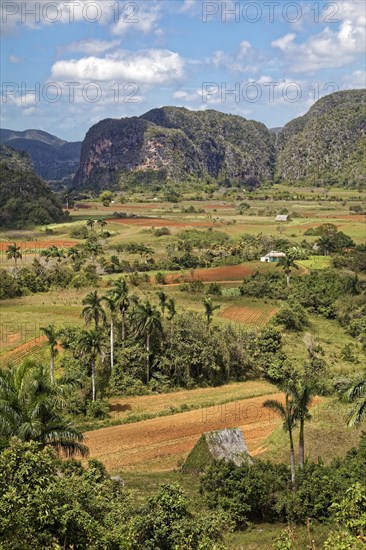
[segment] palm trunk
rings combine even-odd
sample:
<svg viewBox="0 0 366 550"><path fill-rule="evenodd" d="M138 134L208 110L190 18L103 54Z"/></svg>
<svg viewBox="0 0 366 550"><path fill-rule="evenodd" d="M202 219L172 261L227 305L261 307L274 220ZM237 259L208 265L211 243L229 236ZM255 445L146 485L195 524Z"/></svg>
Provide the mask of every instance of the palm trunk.
<svg viewBox="0 0 366 550"><path fill-rule="evenodd" d="M114 325L113 318L111 318L110 329L110 359L111 371L113 371L114 365Z"/></svg>
<svg viewBox="0 0 366 550"><path fill-rule="evenodd" d="M93 357L92 362L92 401L94 402L96 399L96 373L95 364L95 360Z"/></svg>
<svg viewBox="0 0 366 550"><path fill-rule="evenodd" d="M50 378L52 385L54 382L54 355L53 350L51 350L50 367Z"/></svg>
<svg viewBox="0 0 366 550"><path fill-rule="evenodd" d="M300 422L299 444L299 466L302 468L304 465L304 420L301 419Z"/></svg>
<svg viewBox="0 0 366 550"><path fill-rule="evenodd" d="M295 486L295 456L294 445L293 441L292 428L289 429L290 449L290 457L291 477L291 482L294 489Z"/></svg>
<svg viewBox="0 0 366 550"><path fill-rule="evenodd" d="M146 367L146 373L147 383L149 383L149 379L150 371L149 373L150 367L150 363L149 359L150 351L150 335L149 333L147 334L146 343L147 358Z"/></svg>
<svg viewBox="0 0 366 550"><path fill-rule="evenodd" d="M122 332L121 334L122 340L123 343L125 339L125 311L126 310L122 309Z"/></svg>

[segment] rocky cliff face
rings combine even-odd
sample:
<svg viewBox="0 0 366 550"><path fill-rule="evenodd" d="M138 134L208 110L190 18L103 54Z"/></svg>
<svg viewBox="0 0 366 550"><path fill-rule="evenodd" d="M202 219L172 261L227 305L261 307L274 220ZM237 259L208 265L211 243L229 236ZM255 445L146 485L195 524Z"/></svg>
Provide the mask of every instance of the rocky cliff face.
<svg viewBox="0 0 366 550"><path fill-rule="evenodd" d="M353 90L334 93L324 97L314 104L307 114L288 123L278 135L276 143L277 167L277 177L282 181L288 184L301 185L344 185L355 186L366 183L366 90Z"/></svg>
<svg viewBox="0 0 366 550"><path fill-rule="evenodd" d="M117 186L127 173L148 173L159 174L161 180L170 179L178 182L193 178L211 178L228 183L239 183L245 185L253 185L272 180L275 160L274 137L263 124L232 115L228 115L214 111L193 112L183 108L166 107L150 111L140 117L125 118L120 120L106 119L92 127L87 134L82 147L80 168L75 178L75 183L84 187L101 188L113 185Z"/></svg>

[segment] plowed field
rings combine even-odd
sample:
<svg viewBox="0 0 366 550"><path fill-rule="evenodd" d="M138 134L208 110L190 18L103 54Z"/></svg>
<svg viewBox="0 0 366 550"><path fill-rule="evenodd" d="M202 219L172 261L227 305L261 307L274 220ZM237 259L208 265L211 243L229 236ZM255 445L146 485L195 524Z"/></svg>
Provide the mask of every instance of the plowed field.
<svg viewBox="0 0 366 550"><path fill-rule="evenodd" d="M18 365L28 358L36 359L39 355L43 355L46 340L47 340L45 336L41 336L17 347L13 350L5 354L1 359L1 365L6 365L8 362L14 365Z"/></svg>
<svg viewBox="0 0 366 550"><path fill-rule="evenodd" d="M263 442L279 424L279 419L273 412L263 408L262 404L270 396L262 396L178 414L171 416L157 418L136 423L116 426L93 431L85 433L86 443L89 447L91 457L101 460L110 472L124 470L149 471L159 471L168 470L176 467L179 460L185 459L203 432L232 427L238 427L242 430L250 452L254 455L263 451ZM283 394L270 394L271 399L283 399Z"/></svg>
<svg viewBox="0 0 366 550"><path fill-rule="evenodd" d="M228 308L221 313L220 317L241 323L248 324L262 325L269 321L269 319L278 311L270 306L266 307L265 305L257 308L251 307L246 307L237 305L233 305Z"/></svg>
<svg viewBox="0 0 366 550"><path fill-rule="evenodd" d="M241 281L246 276L250 275L256 271L259 267L254 263L251 265L245 264L204 269L196 269L193 273L193 280L190 273L183 275L178 272L166 275L166 283L172 283L178 280L182 281L201 280L204 282L215 282L226 281L230 282Z"/></svg>

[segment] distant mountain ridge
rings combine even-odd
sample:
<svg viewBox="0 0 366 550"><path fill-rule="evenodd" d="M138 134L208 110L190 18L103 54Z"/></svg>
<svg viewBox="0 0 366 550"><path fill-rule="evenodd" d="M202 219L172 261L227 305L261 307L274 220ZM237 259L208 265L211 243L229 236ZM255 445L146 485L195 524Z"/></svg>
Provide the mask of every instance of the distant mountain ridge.
<svg viewBox="0 0 366 550"><path fill-rule="evenodd" d="M355 187L366 184L366 90L350 90L330 94L317 101L304 116L296 118L284 126L269 129L262 123L212 110L193 111L180 107L165 107L154 109L140 116L118 119L105 119L90 127L83 142L69 143L43 131L29 130L22 132L0 129L0 141L17 149L27 151L32 158L37 174L46 180L73 184L77 188L97 191L108 188L119 189L127 184L131 188L153 184L159 188L170 180L177 183L197 180L225 185L237 185L251 188L259 185L280 182L290 185L305 186L339 185Z"/></svg>
<svg viewBox="0 0 366 550"><path fill-rule="evenodd" d="M276 142L276 165L277 179L285 183L302 186L323 185L357 186L366 184L366 90L359 90L341 91L325 96L315 103L305 115L289 122L278 135Z"/></svg>
<svg viewBox="0 0 366 550"><path fill-rule="evenodd" d="M0 145L0 194L1 198L0 211L0 226L18 229L33 225L46 224L63 221L66 217L57 198L51 191L48 185L41 180L34 172L31 159L27 153L19 151L7 146Z"/></svg>
<svg viewBox="0 0 366 550"><path fill-rule="evenodd" d="M81 146L82 142L68 142L44 131L31 129L23 131L16 131L5 129L0 129L0 143L11 147L19 151L24 151L30 155L33 161L34 169L38 176L47 181L51 182L62 182L64 179L68 184L72 179L79 166Z"/></svg>
<svg viewBox="0 0 366 550"><path fill-rule="evenodd" d="M146 179L146 175L150 173L152 179L158 175L161 180L186 181L191 178L213 180L225 183L234 183L256 186L261 182L270 182L273 178L275 155L274 138L264 124L237 116L211 110L194 112L180 107L165 107L152 110L139 117L116 119L106 119L93 126L88 132L83 143L80 168L75 178L75 183L83 187L102 188L119 185L125 178Z"/></svg>

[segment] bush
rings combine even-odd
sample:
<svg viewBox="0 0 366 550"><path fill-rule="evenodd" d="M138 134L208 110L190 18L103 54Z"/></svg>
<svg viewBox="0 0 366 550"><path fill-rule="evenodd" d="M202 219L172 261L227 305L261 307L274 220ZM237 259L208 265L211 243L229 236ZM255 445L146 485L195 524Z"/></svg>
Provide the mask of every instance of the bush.
<svg viewBox="0 0 366 550"><path fill-rule="evenodd" d="M168 227L163 227L155 229L154 234L157 238L158 237L164 236L171 235L171 232Z"/></svg>
<svg viewBox="0 0 366 550"><path fill-rule="evenodd" d="M109 417L109 405L107 402L103 401L92 401L87 404L87 414L90 418L99 419L105 419Z"/></svg>
<svg viewBox="0 0 366 550"><path fill-rule="evenodd" d="M300 523L305 523L309 517L319 521L325 521L332 518L334 514L337 522L341 521L352 534L363 531L366 526L366 501L363 490L366 480L366 471L364 467L366 455L366 433L361 438L359 448L351 451L342 459L336 459L329 465L325 465L321 462L305 464L303 468L297 470L295 491L291 486L289 468L284 465L260 461L238 467L230 463L215 461L207 470L201 480L201 490L208 505L213 508L221 508L228 512L238 525L244 525L250 521L282 521ZM343 499L349 489L347 502Z"/></svg>
<svg viewBox="0 0 366 550"><path fill-rule="evenodd" d="M87 239L89 235L89 232L87 227L85 226L81 226L83 227L77 227L72 229L70 235L70 237L78 239Z"/></svg>
<svg viewBox="0 0 366 550"><path fill-rule="evenodd" d="M213 295L217 296L222 294L220 284L216 283L210 283L208 286L206 293L209 295Z"/></svg>
<svg viewBox="0 0 366 550"><path fill-rule="evenodd" d="M299 332L303 330L309 323L307 315L305 310L299 305L293 305L292 307L288 306L283 307L278 313L274 316L273 321L275 324L282 325L286 330Z"/></svg>
<svg viewBox="0 0 366 550"><path fill-rule="evenodd" d="M159 272L158 272L155 277L155 280L157 284L162 284L162 285L166 284L166 277L163 273Z"/></svg>

